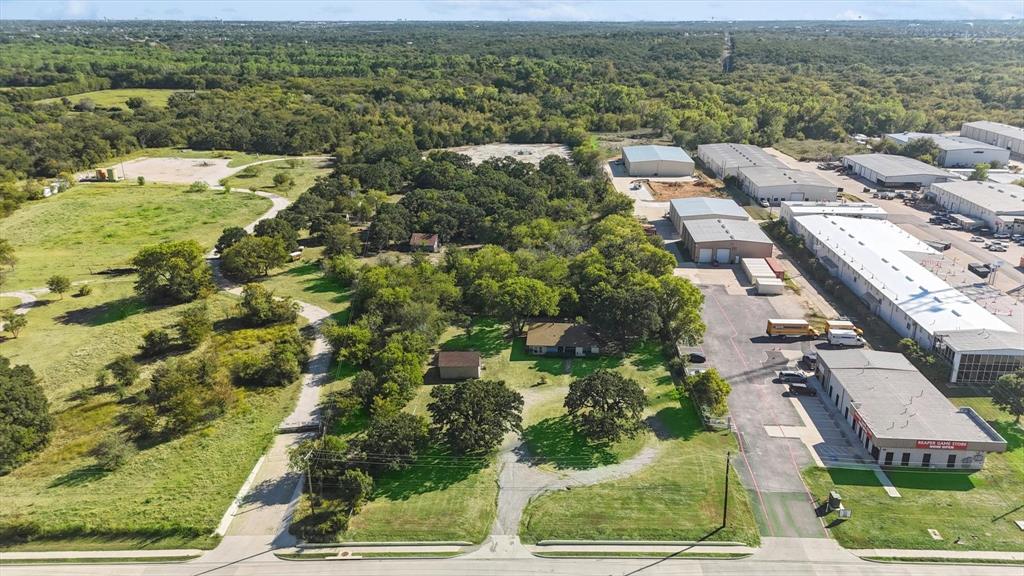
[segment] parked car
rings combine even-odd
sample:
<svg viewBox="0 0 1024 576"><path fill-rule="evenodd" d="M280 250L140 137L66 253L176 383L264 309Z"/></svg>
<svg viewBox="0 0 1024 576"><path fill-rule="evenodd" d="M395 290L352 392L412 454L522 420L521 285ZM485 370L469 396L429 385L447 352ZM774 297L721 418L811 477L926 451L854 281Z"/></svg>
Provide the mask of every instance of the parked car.
<svg viewBox="0 0 1024 576"><path fill-rule="evenodd" d="M1006 246L1002 244L995 243L991 243L985 246L986 249L992 252L1006 252L1007 250Z"/></svg>
<svg viewBox="0 0 1024 576"><path fill-rule="evenodd" d="M706 358L703 354L695 353L689 353L687 359L688 363L700 364L706 362Z"/></svg>
<svg viewBox="0 0 1024 576"><path fill-rule="evenodd" d="M812 396L817 396L816 390L805 384L789 384L788 391L792 394L797 395Z"/></svg>
<svg viewBox="0 0 1024 576"><path fill-rule="evenodd" d="M766 200L760 200L759 203L760 206L764 208L769 208L770 206L769 202Z"/></svg>
<svg viewBox="0 0 1024 576"><path fill-rule="evenodd" d="M784 370L779 372L777 380L780 382L789 383L807 383L807 376L801 372L788 370Z"/></svg>
<svg viewBox="0 0 1024 576"><path fill-rule="evenodd" d="M997 239L1010 239L1011 235L1010 234L1001 232L1002 233L996 233L992 236Z"/></svg>
<svg viewBox="0 0 1024 576"><path fill-rule="evenodd" d="M812 370L816 368L817 364L817 352L813 350L803 355L802 361L806 366Z"/></svg>
<svg viewBox="0 0 1024 576"><path fill-rule="evenodd" d="M987 264L975 262L968 264L968 270L978 276L982 278L986 278L991 272L991 268Z"/></svg>
<svg viewBox="0 0 1024 576"><path fill-rule="evenodd" d="M985 239L981 237L976 235L972 235L970 238L971 243L972 242L985 242Z"/></svg>

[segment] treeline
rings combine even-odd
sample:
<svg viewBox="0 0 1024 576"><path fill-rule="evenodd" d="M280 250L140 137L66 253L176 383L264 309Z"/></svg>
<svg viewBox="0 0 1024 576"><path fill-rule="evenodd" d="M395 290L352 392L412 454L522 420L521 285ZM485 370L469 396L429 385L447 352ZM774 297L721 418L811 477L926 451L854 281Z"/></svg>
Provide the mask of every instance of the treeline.
<svg viewBox="0 0 1024 576"><path fill-rule="evenodd" d="M0 92L0 170L10 178L48 176L85 167L138 147L179 145L202 149L227 148L272 153L338 152L344 159L365 140L405 139L419 150L496 141L581 143L589 132L654 129L687 146L720 139L769 145L781 138L837 138L847 133L954 129L964 120L983 118L1014 123L1024 102L1021 62L1013 57L1023 48L1019 24L985 24L970 38L950 38L942 26L929 38L905 38L892 26L782 26L777 31L729 24L736 42L736 68L726 77L720 73L721 26L695 25L443 24L321 24L139 23L59 25L21 23L3 28L4 65L0 69L0 84L19 87ZM73 110L66 104L40 105L30 99L107 87L179 88L167 108Z"/></svg>

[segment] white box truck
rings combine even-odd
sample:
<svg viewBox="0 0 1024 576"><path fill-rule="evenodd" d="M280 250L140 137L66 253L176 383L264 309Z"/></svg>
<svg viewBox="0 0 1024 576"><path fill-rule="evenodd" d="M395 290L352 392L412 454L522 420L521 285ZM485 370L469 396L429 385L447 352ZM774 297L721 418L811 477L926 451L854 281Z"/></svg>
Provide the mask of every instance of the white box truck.
<svg viewBox="0 0 1024 576"><path fill-rule="evenodd" d="M827 331L827 340L830 345L844 347L846 346L859 347L864 345L864 341L855 331L851 330L834 329Z"/></svg>

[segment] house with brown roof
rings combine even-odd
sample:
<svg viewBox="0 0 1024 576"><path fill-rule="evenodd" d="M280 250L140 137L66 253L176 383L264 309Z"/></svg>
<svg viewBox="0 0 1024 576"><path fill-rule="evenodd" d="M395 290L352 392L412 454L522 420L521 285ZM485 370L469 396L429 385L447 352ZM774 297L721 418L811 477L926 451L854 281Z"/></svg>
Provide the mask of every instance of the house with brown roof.
<svg viewBox="0 0 1024 576"><path fill-rule="evenodd" d="M573 356L578 357L601 354L601 342L591 327L586 324L559 322L545 322L528 323L526 327L526 348L529 353L540 355Z"/></svg>
<svg viewBox="0 0 1024 576"><path fill-rule="evenodd" d="M437 234L417 233L413 233L410 238L409 243L410 249L415 250L423 250L433 252L438 252L440 248L439 238Z"/></svg>
<svg viewBox="0 0 1024 576"><path fill-rule="evenodd" d="M461 380L479 378L481 374L481 357L479 353L474 351L442 351L437 354L437 362L439 377L443 380Z"/></svg>

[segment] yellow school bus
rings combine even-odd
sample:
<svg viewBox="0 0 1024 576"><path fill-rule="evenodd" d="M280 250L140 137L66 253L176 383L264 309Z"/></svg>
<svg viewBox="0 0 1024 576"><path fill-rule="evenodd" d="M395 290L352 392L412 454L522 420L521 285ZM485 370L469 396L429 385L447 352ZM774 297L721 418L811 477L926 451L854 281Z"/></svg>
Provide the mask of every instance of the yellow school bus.
<svg viewBox="0 0 1024 576"><path fill-rule="evenodd" d="M806 320L800 319L769 319L767 323L766 334L771 337L782 336L792 336L796 337L805 336L818 336L819 332L809 324Z"/></svg>
<svg viewBox="0 0 1024 576"><path fill-rule="evenodd" d="M850 330L855 332L859 335L863 335L863 330L857 327L851 322L847 320L826 320L826 331L835 330Z"/></svg>

